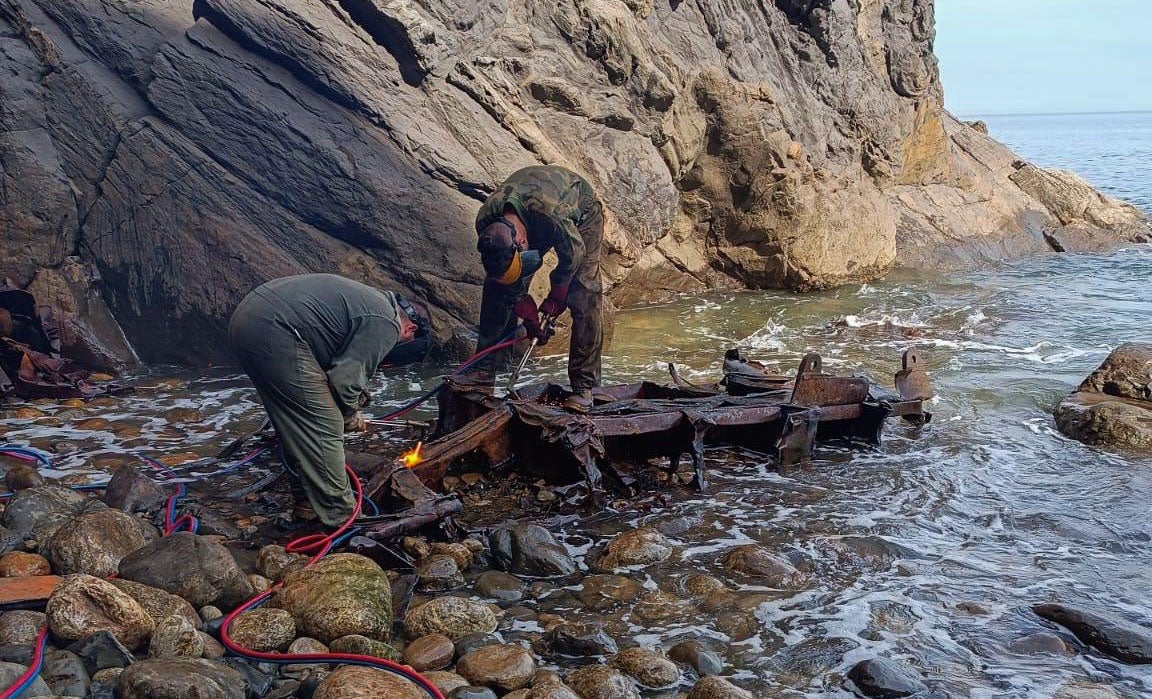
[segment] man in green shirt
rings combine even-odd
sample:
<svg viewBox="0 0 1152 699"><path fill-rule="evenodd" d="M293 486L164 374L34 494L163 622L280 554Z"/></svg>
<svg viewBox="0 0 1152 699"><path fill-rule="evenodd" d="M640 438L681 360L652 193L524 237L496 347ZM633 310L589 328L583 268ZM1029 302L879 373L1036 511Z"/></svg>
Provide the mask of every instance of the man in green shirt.
<svg viewBox="0 0 1152 699"><path fill-rule="evenodd" d="M570 309L572 319L568 372L573 394L563 403L567 409L582 412L592 407L592 389L600 386L602 343L602 289L600 259L604 223L602 205L589 184L577 174L559 166L530 166L514 172L483 204L477 216L478 250L487 275L483 289L480 317L478 349L483 351L511 333L520 318L530 336L546 344L548 321ZM558 264L550 276L550 292L538 308L527 290L532 276L541 266L541 256L554 249ZM490 381L494 370L491 362L481 366L479 380Z"/></svg>
<svg viewBox="0 0 1152 699"><path fill-rule="evenodd" d="M300 478L303 489L322 523L330 527L340 526L353 512L355 499L345 471L344 432L364 430L365 424L359 409L367 403L367 384L381 365L398 365L422 360L430 346L430 321L425 311L401 297L334 274L309 274L280 278L261 285L244 297L233 314L229 326L230 347L254 384L281 443L287 463Z"/></svg>

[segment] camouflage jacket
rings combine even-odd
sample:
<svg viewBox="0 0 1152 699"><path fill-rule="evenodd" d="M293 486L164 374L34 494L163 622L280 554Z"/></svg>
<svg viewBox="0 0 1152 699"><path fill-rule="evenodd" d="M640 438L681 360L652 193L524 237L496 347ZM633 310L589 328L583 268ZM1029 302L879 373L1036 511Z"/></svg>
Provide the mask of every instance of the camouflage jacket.
<svg viewBox="0 0 1152 699"><path fill-rule="evenodd" d="M591 187L582 177L560 166L529 166L511 174L484 203L477 215L476 228L478 233L502 216L506 207L511 207L526 225L529 250L539 250L542 254L555 249L558 264L549 277L553 286L570 283L579 268L585 252L585 242L578 225L585 218L586 210L598 202ZM527 280L523 280L522 287L518 292L526 294Z"/></svg>

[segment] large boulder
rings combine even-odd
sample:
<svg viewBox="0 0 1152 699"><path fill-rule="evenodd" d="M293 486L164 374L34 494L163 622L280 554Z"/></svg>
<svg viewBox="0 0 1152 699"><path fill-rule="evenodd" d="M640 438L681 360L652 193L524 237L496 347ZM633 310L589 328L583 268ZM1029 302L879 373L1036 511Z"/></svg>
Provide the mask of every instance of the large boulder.
<svg viewBox="0 0 1152 699"><path fill-rule="evenodd" d="M64 578L51 595L46 605L47 620L52 633L57 638L67 642L78 641L100 631L108 631L120 642L129 649L139 648L149 639L155 627L155 621L134 599L106 581L89 575L76 575Z"/></svg>
<svg viewBox="0 0 1152 699"><path fill-rule="evenodd" d="M62 524L45 546L44 553L52 565L54 573L62 575L82 573L99 577L106 577L118 573L120 561L126 556L159 538L159 532L149 524L131 515L117 509L103 509L82 514Z"/></svg>
<svg viewBox="0 0 1152 699"><path fill-rule="evenodd" d="M76 491L56 485L43 485L19 491L8 503L0 519L0 524L28 539L34 539L42 543L47 542L64 523L87 510L105 508L102 503L95 501Z"/></svg>
<svg viewBox="0 0 1152 699"><path fill-rule="evenodd" d="M246 575L226 548L220 544L188 532L180 532L151 543L124 558L119 567L120 577L160 589L183 598L197 608L207 605L214 605L223 609L231 609L254 595L254 591Z"/></svg>
<svg viewBox="0 0 1152 699"><path fill-rule="evenodd" d="M104 501L109 507L128 512L149 512L157 509L165 503L167 497L159 485L141 472L133 464L123 464L115 469L104 493Z"/></svg>
<svg viewBox="0 0 1152 699"><path fill-rule="evenodd" d="M531 654L521 646L510 644L498 644L479 647L462 657L457 663L456 672L467 679L472 685L489 687L504 693L522 688L529 683L536 671L536 664Z"/></svg>
<svg viewBox="0 0 1152 699"><path fill-rule="evenodd" d="M1099 367L1081 383L1077 390L1065 398L1056 408L1054 414L1057 427L1068 436L1088 444L1152 451L1152 343L1127 343L1114 350Z"/></svg>
<svg viewBox="0 0 1152 699"><path fill-rule="evenodd" d="M390 584L383 570L372 560L356 554L336 554L324 558L312 567L287 574L283 580L283 587L274 594L271 604L289 612L295 620L297 629L304 634L327 644L341 636L358 635L381 641L389 641L393 619Z"/></svg>
<svg viewBox="0 0 1152 699"><path fill-rule="evenodd" d="M490 550L496 563L510 573L532 577L560 577L569 575L575 572L578 566L569 553L553 536L548 530L538 525L528 524L516 524L498 528L489 535Z"/></svg>
<svg viewBox="0 0 1152 699"><path fill-rule="evenodd" d="M192 696L198 699L246 699L246 685L242 675L230 667L198 659L148 659L129 666L119 676L116 695L122 699L187 699Z"/></svg>
<svg viewBox="0 0 1152 699"><path fill-rule="evenodd" d="M297 631L295 621L291 614L283 609L267 608L259 608L243 612L233 620L228 633L233 641L242 647L259 652L284 651L296 637Z"/></svg>

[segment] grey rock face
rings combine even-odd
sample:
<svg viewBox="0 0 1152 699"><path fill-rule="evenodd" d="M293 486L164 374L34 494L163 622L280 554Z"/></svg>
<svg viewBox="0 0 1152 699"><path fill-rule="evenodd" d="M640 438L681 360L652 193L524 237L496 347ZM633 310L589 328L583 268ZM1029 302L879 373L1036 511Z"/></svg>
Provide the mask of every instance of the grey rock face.
<svg viewBox="0 0 1152 699"><path fill-rule="evenodd" d="M0 118L0 150L5 159L0 209L8 234L0 244L0 273L25 284L76 256L99 271L86 298L106 301L145 361L219 362L228 314L247 291L274 276L335 269L367 282L405 290L434 307L441 341L476 320L481 280L472 225L478 202L517 167L540 162L565 164L586 174L611 212L604 272L612 296L620 304L717 286L816 288L879 276L895 263L950 268L1039 251L1113 245L1149 237L1146 217L1069 177L1025 165L985 133L944 113L935 56L933 0L869 2L564 2L541 7L526 0L487 2L408 0L3 0L0 4L0 47L8 61L0 86L10 107Z"/></svg>

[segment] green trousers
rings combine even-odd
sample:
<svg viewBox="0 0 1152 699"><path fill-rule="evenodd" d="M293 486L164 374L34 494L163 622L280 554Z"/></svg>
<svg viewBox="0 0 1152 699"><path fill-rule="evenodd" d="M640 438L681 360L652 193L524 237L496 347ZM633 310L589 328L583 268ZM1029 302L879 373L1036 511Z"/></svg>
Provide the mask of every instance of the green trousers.
<svg viewBox="0 0 1152 699"><path fill-rule="evenodd" d="M355 500L345 469L345 455L343 441L344 421L331 392L325 372L315 358L309 346L290 328L269 319L263 299L252 297L241 304L233 315L229 328L229 340L235 356L252 381L280 440L289 467L296 473L313 508L325 526L336 527L352 514Z"/></svg>

